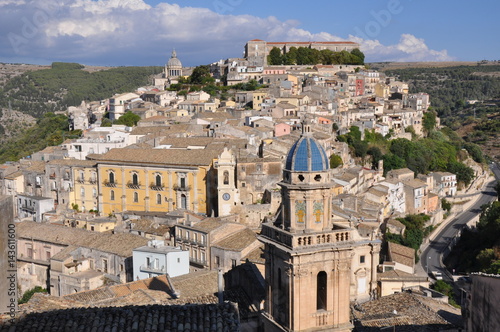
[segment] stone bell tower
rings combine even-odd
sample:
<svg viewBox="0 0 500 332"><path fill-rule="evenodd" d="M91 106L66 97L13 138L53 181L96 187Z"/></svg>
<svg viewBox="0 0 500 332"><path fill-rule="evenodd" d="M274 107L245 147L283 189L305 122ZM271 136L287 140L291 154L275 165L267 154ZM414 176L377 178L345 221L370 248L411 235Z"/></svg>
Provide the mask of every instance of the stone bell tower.
<svg viewBox="0 0 500 332"><path fill-rule="evenodd" d="M332 182L329 170L329 161L324 149L313 136L309 126L305 124L300 138L292 147L287 156L282 180L279 184L282 189L282 205L274 220L262 225L261 239L265 244L266 271L265 276L267 289L264 318L264 331L320 331L350 331L352 327L349 318L353 261L356 249L355 231L351 227L334 224L331 220Z"/></svg>

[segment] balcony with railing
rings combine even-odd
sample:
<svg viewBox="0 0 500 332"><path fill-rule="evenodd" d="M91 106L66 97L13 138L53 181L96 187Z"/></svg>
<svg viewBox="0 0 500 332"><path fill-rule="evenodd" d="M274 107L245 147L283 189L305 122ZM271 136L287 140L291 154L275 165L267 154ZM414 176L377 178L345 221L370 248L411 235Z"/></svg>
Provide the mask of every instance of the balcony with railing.
<svg viewBox="0 0 500 332"><path fill-rule="evenodd" d="M135 183L131 182L128 182L126 186L128 187L126 188L133 189L139 189L141 188L141 184L139 182Z"/></svg>
<svg viewBox="0 0 500 332"><path fill-rule="evenodd" d="M103 183L103 184L105 187L109 187L116 188L118 184L119 183L113 182L109 182L108 180L104 180Z"/></svg>
<svg viewBox="0 0 500 332"><path fill-rule="evenodd" d="M190 263L198 265L204 267L208 266L208 262L205 260L198 259L196 258L190 257Z"/></svg>
<svg viewBox="0 0 500 332"><path fill-rule="evenodd" d="M89 178L89 183L92 184L94 184L94 186L97 182L97 180L92 178L90 180Z"/></svg>
<svg viewBox="0 0 500 332"><path fill-rule="evenodd" d="M75 181L80 184L84 184L85 183L85 179L83 178L79 178Z"/></svg>
<svg viewBox="0 0 500 332"><path fill-rule="evenodd" d="M165 184L161 183L159 185L156 183L151 182L153 183L150 184L150 189L157 191L163 191L164 189L164 185Z"/></svg>
<svg viewBox="0 0 500 332"><path fill-rule="evenodd" d="M35 212L35 206L30 206L26 204L24 204L20 206L21 210L31 212Z"/></svg>
<svg viewBox="0 0 500 332"><path fill-rule="evenodd" d="M165 266L157 267L156 267L152 264L147 265L147 264L140 266L140 270L141 272L152 273L164 274L166 273L166 269Z"/></svg>
<svg viewBox="0 0 500 332"><path fill-rule="evenodd" d="M346 244L352 240L351 229L336 229L329 231L305 233L292 233L272 225L263 225L261 235L266 238L279 242L291 248L304 248L312 246L325 245L332 245L330 244L339 245Z"/></svg>
<svg viewBox="0 0 500 332"><path fill-rule="evenodd" d="M191 186L187 185L181 186L183 185L176 185L172 188L176 191L189 191L191 190Z"/></svg>

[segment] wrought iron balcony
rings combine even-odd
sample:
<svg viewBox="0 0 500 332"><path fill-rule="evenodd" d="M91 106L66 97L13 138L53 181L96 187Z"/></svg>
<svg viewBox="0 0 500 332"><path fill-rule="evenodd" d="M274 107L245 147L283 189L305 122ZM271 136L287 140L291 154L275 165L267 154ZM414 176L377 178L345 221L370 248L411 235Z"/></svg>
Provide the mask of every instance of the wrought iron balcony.
<svg viewBox="0 0 500 332"><path fill-rule="evenodd" d="M103 181L103 185L107 187L109 187L116 188L118 184L115 182L109 182L108 180L104 180L106 181Z"/></svg>
<svg viewBox="0 0 500 332"><path fill-rule="evenodd" d="M128 188L133 189L139 189L141 188L141 184L139 183L135 183L135 184L131 182L128 182L127 185Z"/></svg>
<svg viewBox="0 0 500 332"><path fill-rule="evenodd" d="M183 186L176 185L172 188L176 191L189 191L191 190L191 186L187 185Z"/></svg>
<svg viewBox="0 0 500 332"><path fill-rule="evenodd" d="M164 189L164 184L162 183L159 185L158 185L155 183L151 183L150 185L150 189L157 191L163 191Z"/></svg>

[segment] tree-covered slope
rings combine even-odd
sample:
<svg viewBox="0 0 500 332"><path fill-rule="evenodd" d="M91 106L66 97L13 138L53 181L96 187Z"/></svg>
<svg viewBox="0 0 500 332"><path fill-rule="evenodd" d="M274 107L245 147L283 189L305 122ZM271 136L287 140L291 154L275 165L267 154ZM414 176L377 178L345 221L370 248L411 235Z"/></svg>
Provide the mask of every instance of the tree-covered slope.
<svg viewBox="0 0 500 332"><path fill-rule="evenodd" d="M113 94L133 91L140 86L150 84L151 80L151 75L161 72L162 67L121 67L93 72L86 71L82 65L71 63L52 63L52 68L29 72L9 79L0 91L0 108L8 108L10 103L11 108L39 118L45 113L64 110L69 106L79 105L83 100L87 101L100 100L111 97Z"/></svg>

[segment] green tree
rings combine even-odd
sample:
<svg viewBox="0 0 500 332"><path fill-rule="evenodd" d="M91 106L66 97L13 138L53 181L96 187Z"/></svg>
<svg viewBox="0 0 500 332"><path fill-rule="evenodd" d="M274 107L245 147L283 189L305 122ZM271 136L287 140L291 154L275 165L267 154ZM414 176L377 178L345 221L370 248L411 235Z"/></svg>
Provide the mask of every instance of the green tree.
<svg viewBox="0 0 500 332"><path fill-rule="evenodd" d="M453 205L444 198L442 198L441 203L442 209L448 211L446 212L450 212L452 206Z"/></svg>
<svg viewBox="0 0 500 332"><path fill-rule="evenodd" d="M137 115L129 111L127 111L124 115L120 116L116 122L116 124L127 125L125 126L131 127L136 126L139 121L141 120L140 116Z"/></svg>
<svg viewBox="0 0 500 332"><path fill-rule="evenodd" d="M112 121L108 118L102 118L101 125L101 127L112 127Z"/></svg>
<svg viewBox="0 0 500 332"><path fill-rule="evenodd" d="M273 47L270 52L267 59L269 65L279 65L283 64L283 57L279 48L275 47Z"/></svg>
<svg viewBox="0 0 500 332"><path fill-rule="evenodd" d="M424 131L428 134L436 127L437 123L436 113L432 111L427 111L426 113L425 111L423 118L422 123Z"/></svg>
<svg viewBox="0 0 500 332"><path fill-rule="evenodd" d="M446 170L457 175L457 182L461 182L462 183L466 186L468 186L474 178L474 173L473 169L459 162L453 161L448 164L448 169Z"/></svg>
<svg viewBox="0 0 500 332"><path fill-rule="evenodd" d="M297 60L298 50L296 47L291 47L288 51L284 56L283 59L283 63L287 65L293 65L297 64Z"/></svg>
<svg viewBox="0 0 500 332"><path fill-rule="evenodd" d="M211 75L210 74L210 69L208 65L202 65L194 68L189 80L190 83L193 84L205 85L206 84L212 83L215 81Z"/></svg>
<svg viewBox="0 0 500 332"><path fill-rule="evenodd" d="M334 169L335 168L339 167L343 165L343 161L341 157L335 154L332 154L330 158L330 168Z"/></svg>
<svg viewBox="0 0 500 332"><path fill-rule="evenodd" d="M39 292L43 293L47 293L47 289L43 288L40 286L35 286L35 287L26 291L21 298L21 299L18 300L18 304L23 304L28 302L35 293L39 293Z"/></svg>
<svg viewBox="0 0 500 332"><path fill-rule="evenodd" d="M366 153L372 157L372 166L373 168L377 168L378 166L378 162L383 159L383 154L380 149L376 146L371 146Z"/></svg>
<svg viewBox="0 0 500 332"><path fill-rule="evenodd" d="M471 156L473 160L479 163L481 163L485 162L485 159L482 152L480 148L477 144L471 143L466 143L465 142L464 147L468 152L470 156Z"/></svg>
<svg viewBox="0 0 500 332"><path fill-rule="evenodd" d="M353 63L356 64L364 64L365 56L363 52L362 52L357 48L356 48L351 51L351 55L352 55L358 58L360 63Z"/></svg>

